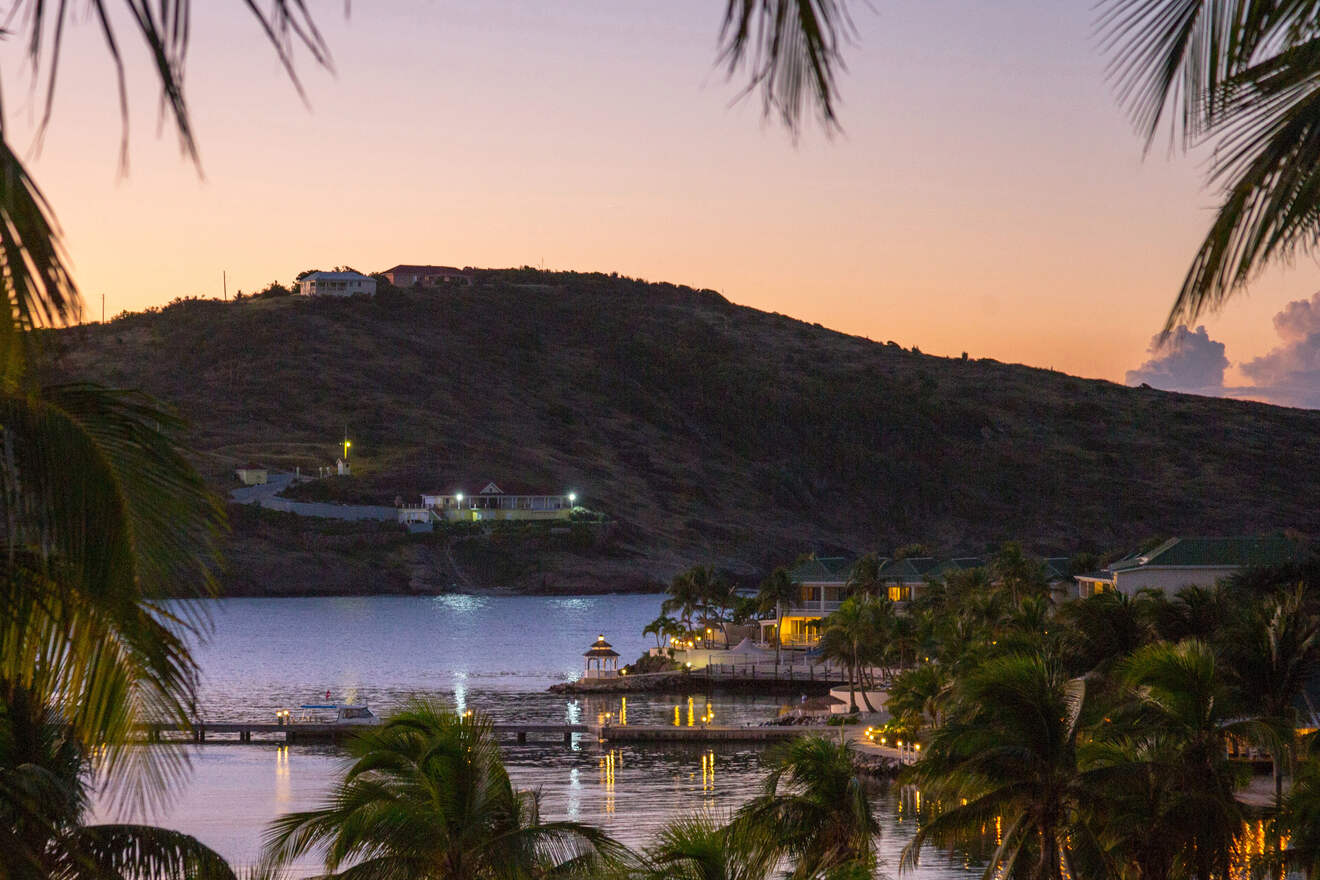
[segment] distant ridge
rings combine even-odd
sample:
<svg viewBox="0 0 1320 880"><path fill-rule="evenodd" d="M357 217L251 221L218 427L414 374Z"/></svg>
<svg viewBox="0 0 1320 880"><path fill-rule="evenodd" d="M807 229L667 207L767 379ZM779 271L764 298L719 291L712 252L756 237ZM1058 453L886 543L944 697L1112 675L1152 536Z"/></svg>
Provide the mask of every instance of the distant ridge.
<svg viewBox="0 0 1320 880"><path fill-rule="evenodd" d="M419 494L473 472L551 490L570 489L618 521L610 572L661 581L683 566L707 560L750 576L809 551L840 555L922 542L943 555L978 554L997 542L1015 537L1043 555L1118 549L1156 534L1240 535L1290 529L1320 533L1320 413L1132 388L1022 366L923 355L730 303L713 291L600 275L525 270L470 270L474 284L422 291L383 288L375 297L329 301L277 296L228 303L196 300L56 334L60 372L143 389L177 406L192 423L191 441L208 476L220 487L236 462L309 467L332 462L346 424L353 439L355 478L336 489L368 503L417 502ZM567 580L600 563L556 557L543 578Z"/></svg>

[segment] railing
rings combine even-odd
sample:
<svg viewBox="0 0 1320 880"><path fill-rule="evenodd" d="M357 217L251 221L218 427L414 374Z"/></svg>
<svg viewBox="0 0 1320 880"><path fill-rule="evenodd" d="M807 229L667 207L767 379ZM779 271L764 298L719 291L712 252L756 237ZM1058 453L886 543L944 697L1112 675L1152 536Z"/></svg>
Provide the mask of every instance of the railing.
<svg viewBox="0 0 1320 880"><path fill-rule="evenodd" d="M710 678L770 680L793 682L838 682L847 680L847 670L839 665L827 662L812 663L798 657L798 662L791 662L786 656L778 665L772 659L743 662L732 661L728 663L710 663L702 670L694 670L694 674L703 674Z"/></svg>
<svg viewBox="0 0 1320 880"><path fill-rule="evenodd" d="M787 634L782 637L780 643L782 647L789 648L809 648L817 646L820 640L820 636L818 632L814 633Z"/></svg>
<svg viewBox="0 0 1320 880"><path fill-rule="evenodd" d="M795 600L788 604L786 610L790 616L794 612L823 612L827 613L838 610L842 604L842 600Z"/></svg>

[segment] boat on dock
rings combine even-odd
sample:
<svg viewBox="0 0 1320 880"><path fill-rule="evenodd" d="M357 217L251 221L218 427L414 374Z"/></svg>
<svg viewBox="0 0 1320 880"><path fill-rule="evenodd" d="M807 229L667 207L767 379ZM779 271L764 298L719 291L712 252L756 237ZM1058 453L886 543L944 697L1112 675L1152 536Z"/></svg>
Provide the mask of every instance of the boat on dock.
<svg viewBox="0 0 1320 880"><path fill-rule="evenodd" d="M295 723L300 724L312 724L321 723L345 726L359 726L379 724L381 719L372 713L365 702L356 704L352 703L334 703L304 704L299 707L300 714ZM333 717L326 717L325 713L334 712Z"/></svg>

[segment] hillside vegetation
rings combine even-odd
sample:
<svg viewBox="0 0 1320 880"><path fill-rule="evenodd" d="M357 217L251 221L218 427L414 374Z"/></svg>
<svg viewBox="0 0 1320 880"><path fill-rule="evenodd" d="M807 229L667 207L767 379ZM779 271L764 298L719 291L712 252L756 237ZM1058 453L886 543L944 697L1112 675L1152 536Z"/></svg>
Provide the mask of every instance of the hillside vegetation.
<svg viewBox="0 0 1320 880"><path fill-rule="evenodd" d="M190 422L197 462L219 490L232 486L231 468L248 461L307 470L332 462L346 426L353 443L354 477L316 488L322 496L384 503L487 478L575 492L615 522L607 547L585 554L558 551L552 577L540 561L542 587L568 589L606 557L619 587L664 579L691 563L707 560L748 576L804 552L882 551L917 541L942 552L977 553L1013 537L1042 553L1107 550L1157 534L1239 534L1291 528L1310 533L1320 527L1320 413L1130 388L996 361L936 358L730 303L714 292L606 276L524 271L481 273L474 287L381 293L351 300L275 297L229 302L185 300L161 309L51 334L58 374L142 389L177 407ZM235 533L234 556L256 566L256 557L279 553L280 541L245 518ZM273 576L294 592L302 566L285 559ZM298 558L316 559L304 540Z"/></svg>

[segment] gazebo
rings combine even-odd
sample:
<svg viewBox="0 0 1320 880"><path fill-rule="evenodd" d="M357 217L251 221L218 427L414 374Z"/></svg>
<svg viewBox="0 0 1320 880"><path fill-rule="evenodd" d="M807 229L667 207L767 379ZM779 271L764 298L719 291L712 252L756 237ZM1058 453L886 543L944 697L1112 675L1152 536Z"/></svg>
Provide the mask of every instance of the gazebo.
<svg viewBox="0 0 1320 880"><path fill-rule="evenodd" d="M619 655L604 638L603 634L599 634L595 643L584 653L586 664L584 678L599 678L612 677L618 675L618 661Z"/></svg>

